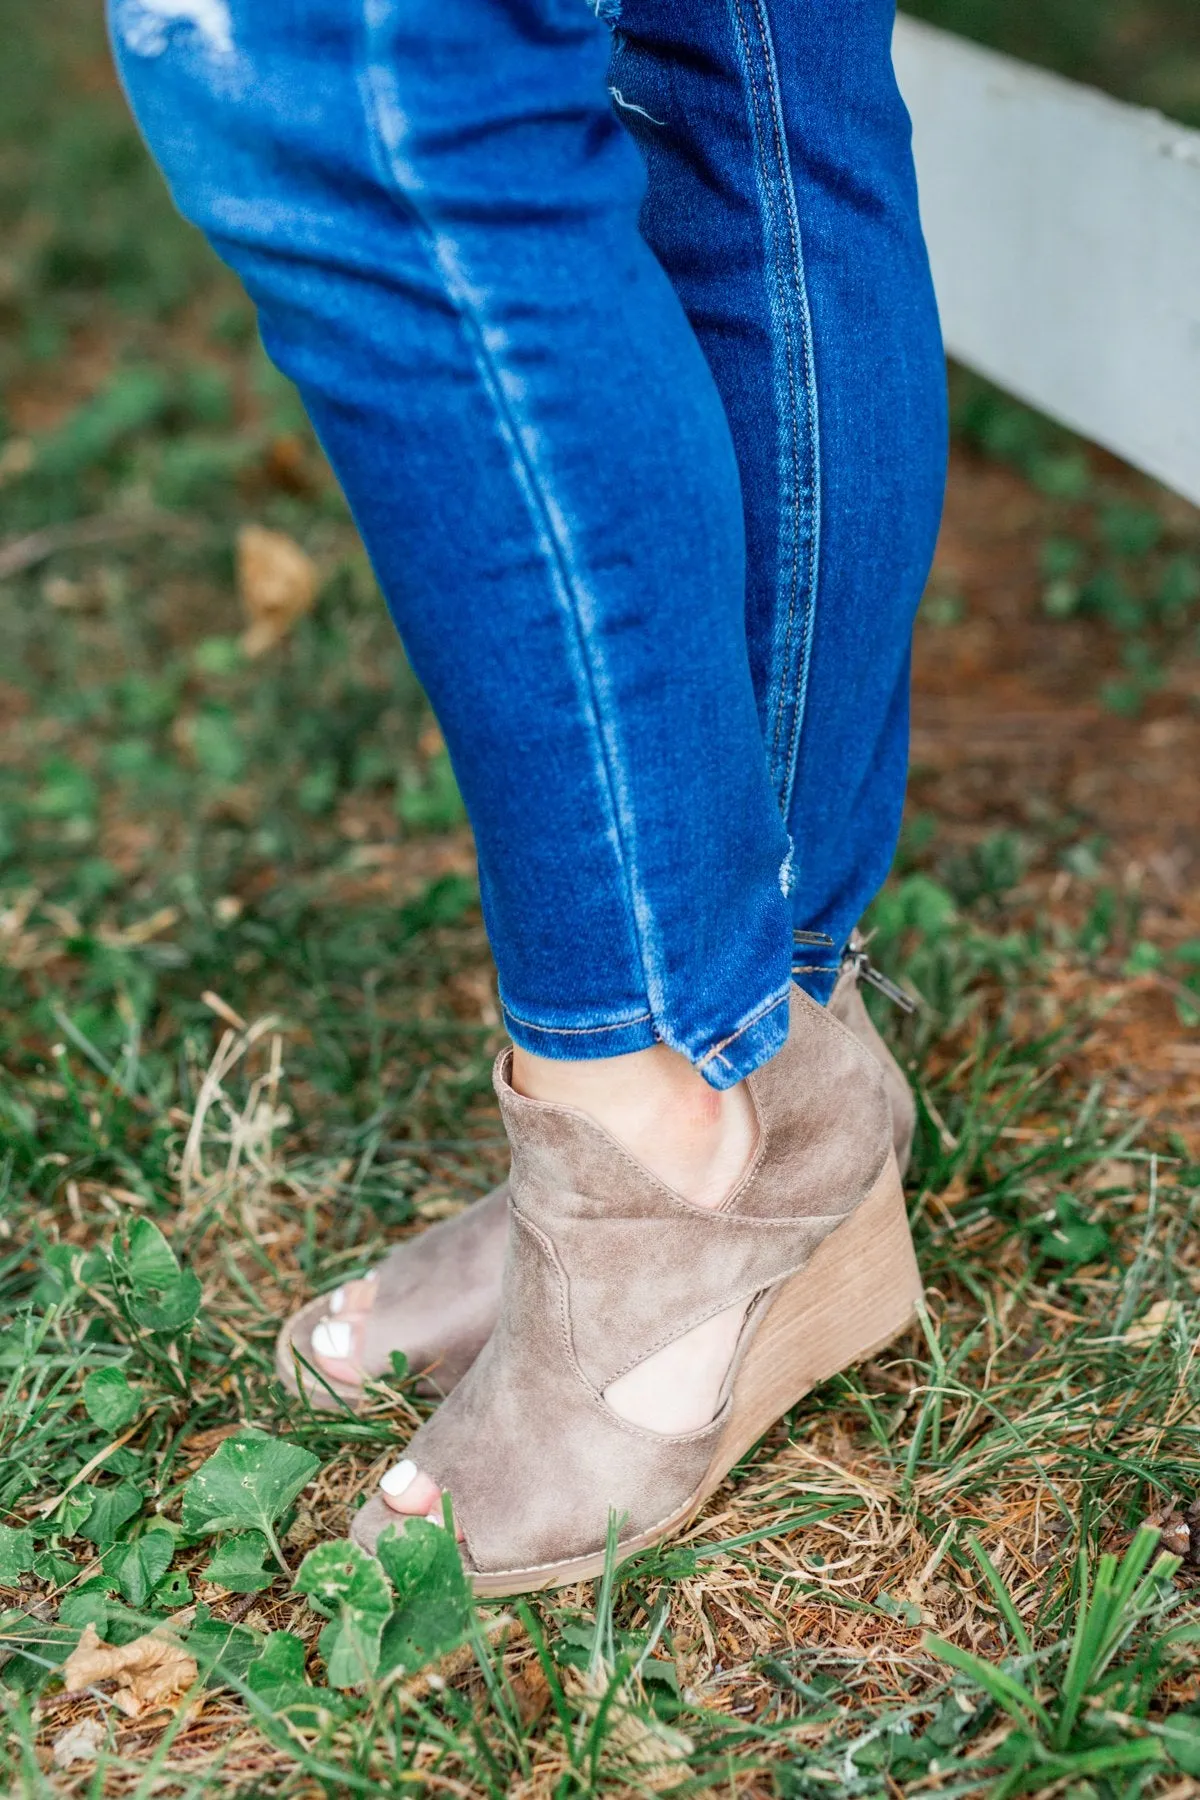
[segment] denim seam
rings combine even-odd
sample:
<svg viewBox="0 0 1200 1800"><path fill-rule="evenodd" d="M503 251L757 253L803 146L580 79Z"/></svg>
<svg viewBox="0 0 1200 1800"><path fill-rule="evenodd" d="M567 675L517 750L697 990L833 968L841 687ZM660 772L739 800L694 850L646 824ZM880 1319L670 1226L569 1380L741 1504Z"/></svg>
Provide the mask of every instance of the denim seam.
<svg viewBox="0 0 1200 1800"><path fill-rule="evenodd" d="M590 1026L554 1026L538 1024L517 1014L501 999L501 1007L506 1018L526 1029L549 1035L586 1035L624 1030L631 1026L652 1021L653 1015L647 1011L608 1023Z"/></svg>
<svg viewBox="0 0 1200 1800"><path fill-rule="evenodd" d="M499 360L489 346L486 318L457 265L452 245L419 204L389 139L383 113L390 101L380 90L379 77L388 73L374 55L375 30L371 14L380 12L378 0L363 0L361 16L366 60L362 84L369 135L391 187L416 224L431 265L461 325L466 342L509 454L510 466L529 513L536 544L573 632L577 683L584 689L584 713L591 732L613 841L624 877L633 941L650 1008L645 1016L654 1019L658 1030L662 1005L661 982L654 973L655 958L647 940L650 908L640 882L621 791L619 745L614 741L615 729L601 702L608 675L585 627L581 592L559 509L521 432L529 428L505 391Z"/></svg>
<svg viewBox="0 0 1200 1800"><path fill-rule="evenodd" d="M707 1051L696 1064L697 1069L702 1069L709 1061L716 1060L727 1063L729 1059L725 1058L722 1053L726 1049L746 1032L789 998L790 981L789 985L769 999L739 1026L736 1030Z"/></svg>
<svg viewBox="0 0 1200 1800"><path fill-rule="evenodd" d="M791 271L783 265L778 241L773 247L774 279L787 370L792 501L792 537L783 663L784 679L777 684L777 707L771 735L771 759L779 804L785 821L790 813L799 740L806 705L818 586L820 531L820 446L813 335L795 191L783 117L776 59L764 0L749 0L757 33L757 70L743 0L731 0L748 93L751 132L760 178L758 189L764 224L771 238L777 237L777 195L790 255ZM794 635L801 582L798 522L802 501L800 407L797 391L797 359L802 367L808 430L809 543L807 588L794 683L791 679ZM793 691L792 718L786 753L780 765L780 743L789 691ZM769 130L764 129L762 110L765 101Z"/></svg>

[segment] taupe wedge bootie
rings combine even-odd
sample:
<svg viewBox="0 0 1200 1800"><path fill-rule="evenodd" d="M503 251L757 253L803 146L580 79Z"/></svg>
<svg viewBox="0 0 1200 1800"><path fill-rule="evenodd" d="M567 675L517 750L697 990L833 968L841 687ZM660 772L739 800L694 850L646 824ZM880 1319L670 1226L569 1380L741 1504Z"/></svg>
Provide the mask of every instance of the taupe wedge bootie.
<svg viewBox="0 0 1200 1800"><path fill-rule="evenodd" d="M365 1376L376 1378L388 1372L392 1350L403 1348L411 1370L420 1372L418 1392L442 1399L457 1385L485 1344L498 1317L507 1226L508 1181L456 1215L397 1245L376 1269L376 1296L356 1351ZM867 1047L881 1068L890 1105L896 1158L902 1178L908 1169L915 1122L915 1102L908 1081L869 1016L861 992L862 980L874 977L858 934L854 935L827 1010ZM339 1290L316 1297L284 1323L276 1343L276 1372L281 1383L294 1394L303 1386L310 1403L319 1408L357 1407L363 1402L363 1386L317 1376L312 1331L334 1311Z"/></svg>
<svg viewBox="0 0 1200 1800"><path fill-rule="evenodd" d="M874 1057L828 1013L794 988L787 1045L746 1083L758 1120L758 1146L747 1173L716 1212L696 1207L658 1181L607 1132L581 1112L520 1097L509 1083L510 1052L497 1059L496 1084L513 1154L504 1290L496 1329L468 1374L412 1441L405 1454L451 1497L475 1591L495 1597L570 1583L600 1572L610 1510L621 1519L620 1554L655 1545L684 1525L767 1428L815 1386L890 1342L912 1319L922 1291L905 1212L883 1073ZM748 1309L719 1410L705 1428L676 1436L645 1430L617 1416L602 1396L616 1379L711 1316L740 1302ZM369 1550L397 1516L378 1495L354 1518L352 1537Z"/></svg>

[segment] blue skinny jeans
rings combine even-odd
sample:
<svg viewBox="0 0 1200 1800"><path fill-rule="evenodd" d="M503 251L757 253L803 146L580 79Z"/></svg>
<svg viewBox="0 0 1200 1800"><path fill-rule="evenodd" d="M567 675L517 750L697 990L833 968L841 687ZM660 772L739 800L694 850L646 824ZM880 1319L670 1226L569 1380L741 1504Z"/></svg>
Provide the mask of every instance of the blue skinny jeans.
<svg viewBox="0 0 1200 1800"><path fill-rule="evenodd" d="M112 42L130 103L180 207L238 273L256 304L267 352L297 385L348 499L411 661L439 718L476 836L483 907L512 1038L541 1056L600 1057L667 1043L724 1089L771 1056L785 1038L791 972L824 1001L849 932L887 874L906 785L910 632L940 518L945 456L945 368L918 212L906 114L891 71L892 0L619 0L484 0L110 0ZM830 940L796 955L795 928Z"/></svg>

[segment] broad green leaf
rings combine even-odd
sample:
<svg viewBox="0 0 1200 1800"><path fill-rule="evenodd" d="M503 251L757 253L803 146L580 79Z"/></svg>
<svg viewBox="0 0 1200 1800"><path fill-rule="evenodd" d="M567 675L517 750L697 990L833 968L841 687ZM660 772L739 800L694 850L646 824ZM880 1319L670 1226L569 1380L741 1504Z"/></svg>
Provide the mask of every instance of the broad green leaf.
<svg viewBox="0 0 1200 1800"><path fill-rule="evenodd" d="M1200 1717L1176 1711L1163 1720L1160 1728L1161 1736L1171 1759L1180 1770L1189 1775L1200 1776Z"/></svg>
<svg viewBox="0 0 1200 1800"><path fill-rule="evenodd" d="M200 1307L201 1284L192 1271L183 1271L162 1232L150 1220L140 1217L131 1226L126 1241L113 1250L113 1267L130 1289L129 1310L136 1321L152 1330L174 1333L191 1321Z"/></svg>
<svg viewBox="0 0 1200 1800"><path fill-rule="evenodd" d="M465 811L447 751L443 748L439 750L426 766L419 777L409 773L403 777L396 796L396 811L404 823L418 829L447 830L465 819Z"/></svg>
<svg viewBox="0 0 1200 1800"><path fill-rule="evenodd" d="M113 1486L101 1488L91 1486L85 1491L92 1499L91 1509L76 1530L79 1535L102 1547L115 1542L123 1526L140 1512L143 1502L142 1492L133 1482L122 1481Z"/></svg>
<svg viewBox="0 0 1200 1800"><path fill-rule="evenodd" d="M849 1752L856 1767L861 1770L872 1773L887 1771L895 1784L900 1776L911 1776L925 1771L936 1752L931 1748L923 1748L909 1736L903 1724L898 1724L890 1729L876 1729L862 1746Z"/></svg>
<svg viewBox="0 0 1200 1800"><path fill-rule="evenodd" d="M305 1665L307 1652L303 1640L296 1634L283 1630L269 1632L264 1642L261 1653L247 1671L247 1685L255 1692L265 1694L274 1682L306 1681Z"/></svg>
<svg viewBox="0 0 1200 1800"><path fill-rule="evenodd" d="M118 1432L137 1415L141 1401L122 1372L112 1367L93 1371L83 1383L83 1402L88 1415L95 1424L105 1431Z"/></svg>
<svg viewBox="0 0 1200 1800"><path fill-rule="evenodd" d="M345 1706L340 1697L327 1688L316 1688L308 1682L305 1673L306 1647L297 1636L284 1630L268 1634L261 1654L246 1671L245 1682L273 1713L286 1713L293 1724L310 1728L319 1727L342 1715Z"/></svg>
<svg viewBox="0 0 1200 1800"><path fill-rule="evenodd" d="M56 1588L64 1586L75 1578L80 1572L80 1565L73 1560L54 1551L43 1551L35 1554L33 1565L33 1571L39 1578Z"/></svg>
<svg viewBox="0 0 1200 1800"><path fill-rule="evenodd" d="M129 1310L136 1322L150 1330L166 1333L178 1332L193 1320L199 1310L202 1297L202 1286L197 1276L190 1270L181 1273L172 1286L151 1299L135 1298L130 1301Z"/></svg>
<svg viewBox="0 0 1200 1800"><path fill-rule="evenodd" d="M408 1519L402 1528L387 1526L377 1543L377 1556L395 1591L396 1608L384 1631L380 1652L379 1671L384 1674L397 1670L412 1674L453 1650L465 1640L472 1614L472 1598L452 1528L445 1528L423 1519Z"/></svg>
<svg viewBox="0 0 1200 1800"><path fill-rule="evenodd" d="M57 1536L63 1540L76 1536L92 1510L97 1490L93 1485L73 1487L61 1500L54 1514L54 1529Z"/></svg>
<svg viewBox="0 0 1200 1800"><path fill-rule="evenodd" d="M21 1575L34 1567L33 1533L27 1528L18 1528L0 1525L0 1586L12 1587L18 1585Z"/></svg>
<svg viewBox="0 0 1200 1800"><path fill-rule="evenodd" d="M40 1621L16 1608L0 1614L0 1681L4 1686L26 1692L37 1692L57 1671L58 1667L77 1643L80 1633L77 1627Z"/></svg>
<svg viewBox="0 0 1200 1800"><path fill-rule="evenodd" d="M156 1588L153 1597L155 1604L169 1610L190 1605L194 1599L194 1595L185 1573L179 1569L168 1573Z"/></svg>
<svg viewBox="0 0 1200 1800"><path fill-rule="evenodd" d="M168 1570L174 1553L174 1537L169 1531L151 1530L132 1542L119 1544L105 1559L105 1568L118 1582L123 1597L132 1607L144 1609Z"/></svg>
<svg viewBox="0 0 1200 1800"><path fill-rule="evenodd" d="M136 1295L150 1297L172 1286L181 1274L179 1262L161 1230L150 1220L140 1216L133 1221L124 1240L115 1244L112 1253L114 1266Z"/></svg>
<svg viewBox="0 0 1200 1800"><path fill-rule="evenodd" d="M263 1569L270 1548L264 1535L256 1530L235 1535L221 1545L203 1572L204 1579L218 1584L235 1593L255 1593L268 1586L273 1579L274 1571Z"/></svg>
<svg viewBox="0 0 1200 1800"><path fill-rule="evenodd" d="M1106 1227L1098 1222L1068 1194L1059 1194L1055 1204L1055 1223L1041 1228L1040 1248L1046 1259L1073 1269L1106 1256L1111 1251L1111 1236Z"/></svg>
<svg viewBox="0 0 1200 1800"><path fill-rule="evenodd" d="M42 781L30 795L30 810L44 819L67 820L91 815L95 810L97 802L96 780L87 769L63 756L55 756L42 765Z"/></svg>
<svg viewBox="0 0 1200 1800"><path fill-rule="evenodd" d="M321 1632L320 1647L326 1662L329 1684L336 1689L357 1686L373 1677L378 1666L381 1636L392 1611L392 1593L379 1562L351 1542L332 1542L319 1545L304 1558L294 1585L319 1610L328 1614L330 1621Z"/></svg>
<svg viewBox="0 0 1200 1800"><path fill-rule="evenodd" d="M184 1489L181 1515L184 1531L197 1537L221 1530L260 1530L278 1554L273 1526L317 1472L320 1461L298 1445L274 1438L253 1428L245 1428L225 1441L189 1480Z"/></svg>
<svg viewBox="0 0 1200 1800"><path fill-rule="evenodd" d="M263 1639L249 1628L213 1618L209 1607L199 1606L193 1625L185 1638L186 1648L195 1658L208 1685L218 1685L222 1680L244 1679L257 1658Z"/></svg>
<svg viewBox="0 0 1200 1800"><path fill-rule="evenodd" d="M73 1246L61 1243L44 1246L39 1255L39 1276L34 1292L39 1304L46 1305L73 1293L100 1277L107 1268L108 1260L102 1252L86 1253Z"/></svg>
<svg viewBox="0 0 1200 1800"><path fill-rule="evenodd" d="M305 1671L306 1651L303 1641L293 1633L281 1630L268 1633L261 1653L247 1670L246 1681L251 1690L275 1705L277 1689L295 1684L308 1685Z"/></svg>
<svg viewBox="0 0 1200 1800"><path fill-rule="evenodd" d="M58 1620L61 1625L77 1627L81 1630L89 1624L93 1625L102 1637L106 1635L109 1613L109 1605L103 1593L88 1589L70 1593L64 1598L59 1608Z"/></svg>

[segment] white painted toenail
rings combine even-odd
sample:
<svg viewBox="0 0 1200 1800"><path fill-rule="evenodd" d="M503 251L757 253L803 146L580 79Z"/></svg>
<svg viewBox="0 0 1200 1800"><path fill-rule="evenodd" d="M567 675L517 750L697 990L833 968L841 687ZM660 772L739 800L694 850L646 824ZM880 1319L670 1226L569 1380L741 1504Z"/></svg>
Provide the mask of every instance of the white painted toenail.
<svg viewBox="0 0 1200 1800"><path fill-rule="evenodd" d="M345 1291L343 1287L339 1287L328 1296L328 1306L330 1313L337 1315L342 1311L345 1304Z"/></svg>
<svg viewBox="0 0 1200 1800"><path fill-rule="evenodd" d="M429 1511L425 1516L428 1521L440 1527L444 1527L444 1517L440 1507Z"/></svg>
<svg viewBox="0 0 1200 1800"><path fill-rule="evenodd" d="M319 1354L337 1359L344 1359L350 1355L352 1346L352 1329L349 1322L323 1319L314 1328L312 1338L313 1349Z"/></svg>
<svg viewBox="0 0 1200 1800"><path fill-rule="evenodd" d="M410 1459L403 1459L386 1472L381 1480L380 1485L383 1492L392 1497L398 1497L406 1491L418 1473L417 1466Z"/></svg>

